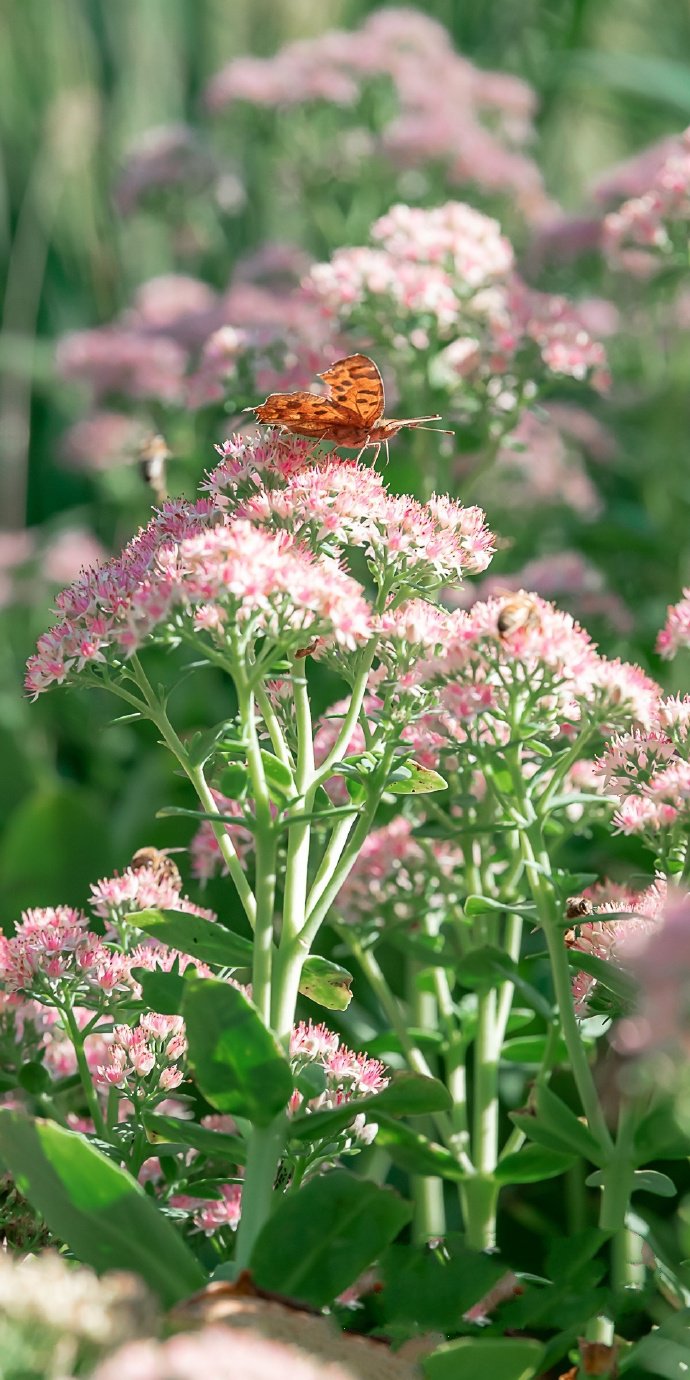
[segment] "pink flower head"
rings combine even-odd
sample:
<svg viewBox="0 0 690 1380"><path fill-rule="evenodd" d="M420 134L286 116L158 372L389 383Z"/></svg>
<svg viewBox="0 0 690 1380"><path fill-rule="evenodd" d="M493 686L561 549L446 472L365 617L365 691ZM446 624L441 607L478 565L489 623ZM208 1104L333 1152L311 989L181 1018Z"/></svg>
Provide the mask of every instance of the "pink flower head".
<svg viewBox="0 0 690 1380"><path fill-rule="evenodd" d="M192 1333L180 1333L163 1342L150 1340L130 1342L99 1365L93 1374L93 1380L197 1380L201 1374L217 1380L286 1380L352 1380L352 1370L335 1362L327 1362L283 1341L269 1339L249 1329L233 1328L217 1325Z"/></svg>
<svg viewBox="0 0 690 1380"><path fill-rule="evenodd" d="M659 634L657 640L657 650L664 658L671 659L679 650L690 647L690 588L683 589L683 597L677 604L668 606L666 624Z"/></svg>
<svg viewBox="0 0 690 1380"><path fill-rule="evenodd" d="M360 587L332 556L312 556L304 547L295 545L286 532L267 532L247 520L222 518L211 526L212 505L204 499L192 506L181 501L166 503L116 560L84 576L57 598L61 621L41 638L27 669L27 690L33 696L87 667L93 672L106 660L118 666L148 638L168 643L178 641L180 626L195 630L194 613L199 606L206 614L198 631L230 653L256 636L273 640L286 649L297 648L317 635L339 649L352 651L370 635L370 615ZM208 609L215 605L228 616L209 623Z"/></svg>

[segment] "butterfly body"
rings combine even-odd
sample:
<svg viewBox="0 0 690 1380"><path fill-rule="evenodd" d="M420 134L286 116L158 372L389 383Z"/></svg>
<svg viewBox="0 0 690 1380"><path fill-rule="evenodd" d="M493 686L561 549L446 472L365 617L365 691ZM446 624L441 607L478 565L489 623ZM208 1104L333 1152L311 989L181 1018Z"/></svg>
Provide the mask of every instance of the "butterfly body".
<svg viewBox="0 0 690 1380"><path fill-rule="evenodd" d="M262 405L246 410L254 412L260 423L277 426L287 433L329 441L337 445L362 451L371 445L378 450L403 428L413 428L439 419L438 415L408 419L387 419L383 416L385 401L383 381L375 362L363 354L356 354L337 361L320 375L328 388L325 396L306 391L271 394Z"/></svg>

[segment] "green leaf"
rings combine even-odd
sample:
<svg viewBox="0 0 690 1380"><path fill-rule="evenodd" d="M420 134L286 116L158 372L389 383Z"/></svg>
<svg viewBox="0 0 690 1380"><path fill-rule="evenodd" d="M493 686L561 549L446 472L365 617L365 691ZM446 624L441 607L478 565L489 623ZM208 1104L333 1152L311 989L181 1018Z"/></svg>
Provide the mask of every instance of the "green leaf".
<svg viewBox="0 0 690 1380"><path fill-rule="evenodd" d="M263 1022L256 1009L237 987L212 979L196 979L189 982L184 998L183 1009L189 1046L189 1059L198 1087L211 1105L221 1112L235 1113L260 1126L266 1126L285 1108L294 1087L289 1063L279 1042Z"/></svg>
<svg viewBox="0 0 690 1380"><path fill-rule="evenodd" d="M246 767L240 763L232 763L224 767L218 779L218 787L221 793L228 799L236 800L243 796L247 788L248 776Z"/></svg>
<svg viewBox="0 0 690 1380"><path fill-rule="evenodd" d="M328 1305L370 1265L411 1218L412 1208L393 1191L342 1171L335 1171L310 1180L298 1193L283 1199L260 1233L250 1261L252 1275L259 1288L282 1293L318 1308Z"/></svg>
<svg viewBox="0 0 690 1380"><path fill-rule="evenodd" d="M485 914L489 912L495 912L526 915L531 915L535 913L537 907L532 903L510 903L492 898L474 894L467 897L463 908L465 916L472 917Z"/></svg>
<svg viewBox="0 0 690 1380"><path fill-rule="evenodd" d="M346 1010L352 998L351 986L353 979L351 974L344 968L330 960L317 955L312 955L304 962L299 989L300 993L326 1009L341 1011Z"/></svg>
<svg viewBox="0 0 690 1380"><path fill-rule="evenodd" d="M437 1176L453 1182L465 1181L467 1175L449 1151L406 1125L378 1111L376 1115L378 1126L376 1145L385 1149L393 1162L411 1174L426 1176Z"/></svg>
<svg viewBox="0 0 690 1380"><path fill-rule="evenodd" d="M69 1246L76 1256L100 1272L109 1269L133 1270L139 1273L167 1308L203 1285L205 1276L180 1236L130 1175L90 1144L83 1136L47 1121L33 1121L19 1113L1 1109L0 1114L0 1154L22 1194L43 1217L51 1231Z"/></svg>
<svg viewBox="0 0 690 1380"><path fill-rule="evenodd" d="M688 1159L688 1138L686 1133L682 1131L675 1118L672 1107L667 1102L653 1109L636 1127L634 1142L634 1158L637 1163L644 1164L656 1159Z"/></svg>
<svg viewBox="0 0 690 1380"><path fill-rule="evenodd" d="M439 1080L410 1072L402 1072L394 1075L388 1087L379 1093L355 1099L335 1108L301 1115L290 1120L289 1135L297 1139L317 1139L336 1134L350 1123L359 1112L365 1112L370 1119L376 1120L379 1110L386 1112L389 1116L416 1116L449 1109L451 1105L450 1096L445 1086Z"/></svg>
<svg viewBox="0 0 690 1380"><path fill-rule="evenodd" d="M584 971L615 996L627 1007L634 1002L638 989L637 984L630 974L621 969L611 960L603 960L592 954L575 949L568 949L569 966L576 971Z"/></svg>
<svg viewBox="0 0 690 1380"><path fill-rule="evenodd" d="M192 767L202 767L214 754L219 743L228 725L228 721L224 721L207 730L197 732L186 742L186 749L189 762Z"/></svg>
<svg viewBox="0 0 690 1380"><path fill-rule="evenodd" d="M32 1094L38 1094L47 1091L51 1083L50 1073L43 1063L39 1061L26 1061L19 1069L16 1081L24 1090Z"/></svg>
<svg viewBox="0 0 690 1380"><path fill-rule="evenodd" d="M150 909L129 914L126 918L129 923L160 942L206 963L230 968L251 966L253 947L249 940L226 929L219 923L185 912L170 910Z"/></svg>
<svg viewBox="0 0 690 1380"><path fill-rule="evenodd" d="M519 1151L511 1154L500 1160L494 1173L495 1180L502 1184L512 1184L536 1182L556 1177L565 1172L576 1162L576 1156L550 1150L536 1144L528 1144Z"/></svg>
<svg viewBox="0 0 690 1380"><path fill-rule="evenodd" d="M292 794L294 787L292 775L288 767L283 764L277 757L265 750L260 750L266 779L272 794L277 795L278 799L276 803L280 803Z"/></svg>
<svg viewBox="0 0 690 1380"><path fill-rule="evenodd" d="M448 789L447 783L440 774L430 769L422 767L413 761L408 761L405 766L399 768L388 781L385 788L388 792L401 795L434 793ZM399 773L405 773L399 780Z"/></svg>
<svg viewBox="0 0 690 1380"><path fill-rule="evenodd" d="M512 982L539 1015L550 1022L552 1018L552 1007L548 1000L531 984L522 976L519 966L504 952L491 945L467 951L458 962L457 977L461 985L476 990L486 990L506 981Z"/></svg>
<svg viewBox="0 0 690 1380"><path fill-rule="evenodd" d="M543 758L551 758L553 755L552 749L545 743L540 740L533 738L527 738L525 742L524 746Z"/></svg>
<svg viewBox="0 0 690 1380"><path fill-rule="evenodd" d="M469 1250L460 1234L450 1234L445 1238L443 1255L424 1247L394 1244L386 1252L380 1264L386 1303L386 1316L396 1320L403 1320L425 1330L456 1331L462 1323L463 1314L479 1301L506 1274L507 1264L498 1255Z"/></svg>
<svg viewBox="0 0 690 1380"><path fill-rule="evenodd" d="M660 1197L675 1197L678 1191L674 1183L667 1175L655 1170L636 1170L633 1174L633 1180L631 1192L645 1191ZM585 1182L588 1187L603 1187L606 1171L600 1170L589 1175Z"/></svg>
<svg viewBox="0 0 690 1380"><path fill-rule="evenodd" d="M196 973L196 969L190 967L183 974L178 971L149 970L138 967L131 970L132 974L141 985L143 1002L152 1011L163 1014L175 1015L180 1014L187 981Z"/></svg>
<svg viewBox="0 0 690 1380"><path fill-rule="evenodd" d="M501 1054L501 1059L506 1062L536 1066L540 1065L547 1047L548 1038L545 1034L521 1036L510 1040L504 1044ZM555 1049L551 1050L553 1064L568 1063L568 1052L566 1042L560 1037L555 1044Z"/></svg>
<svg viewBox="0 0 690 1380"><path fill-rule="evenodd" d="M176 1143L193 1148L210 1157L228 1158L237 1164L243 1164L246 1159L246 1145L240 1137L210 1129L195 1122L143 1110L143 1120L149 1142L156 1145L159 1141Z"/></svg>
<svg viewBox="0 0 690 1380"><path fill-rule="evenodd" d="M537 1086L535 1097L537 1116L541 1123L561 1140L561 1146L565 1152L579 1154L598 1165L602 1164L602 1148L592 1132L561 1099L546 1086L542 1084Z"/></svg>
<svg viewBox="0 0 690 1380"><path fill-rule="evenodd" d="M528 1339L489 1338L461 1338L443 1345L422 1363L426 1380L530 1380L538 1374L544 1349L540 1342Z"/></svg>
<svg viewBox="0 0 690 1380"><path fill-rule="evenodd" d="M685 1380L690 1366L690 1308L686 1308L663 1321L633 1346L622 1359L620 1365L620 1373L623 1377L630 1369L636 1378L641 1372L650 1376L652 1380Z"/></svg>

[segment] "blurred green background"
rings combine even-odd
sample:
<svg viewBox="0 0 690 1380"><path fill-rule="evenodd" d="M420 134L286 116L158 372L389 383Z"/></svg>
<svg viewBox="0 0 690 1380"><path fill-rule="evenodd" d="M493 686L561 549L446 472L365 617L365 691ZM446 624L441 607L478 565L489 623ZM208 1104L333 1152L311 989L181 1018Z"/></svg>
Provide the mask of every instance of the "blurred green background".
<svg viewBox="0 0 690 1380"><path fill-rule="evenodd" d="M59 464L60 437L85 409L83 396L54 375L54 343L64 332L106 323L125 307L137 286L155 274L189 270L222 287L238 256L279 234L320 255L329 253L328 229L297 192L275 186L274 169L295 150L280 147L281 127L272 124L270 152L263 113L240 108L211 119L201 94L210 76L240 53L272 54L285 42L336 27L353 28L377 6L358 0L46 0L0 0L0 255L4 292L0 354L0 591L14 548L6 533L54 536L67 528L92 534L112 552L148 514L150 499L131 479L104 482ZM47 621L58 580L35 568L21 588L6 582L0 652L0 893L10 922L21 906L83 900L88 880L126 862L133 848L147 842L183 842L189 832L152 821L157 808L174 797L177 786L146 733L123 724L106 730L112 710L98 695L56 693L29 707L19 688L23 661ZM428 0L423 9L447 26L459 51L481 67L521 75L538 93L536 156L551 194L568 210L578 211L597 172L690 121L690 6L680 0L434 0ZM690 361L681 341L662 358L652 330L619 359L623 383L608 415L619 431L620 457L605 475L606 521L581 533L581 549L609 568L613 587L628 597L640 616L634 634L610 648L659 668L652 654L654 632L690 570L686 537L690 506L690 477L685 459ZM217 152L240 191L222 215L199 200L188 212L199 246L191 270L165 216L142 212L123 218L114 211L113 189L127 146L153 125L191 124ZM220 717L220 689L211 678L180 695L179 714L190 725ZM328 124L323 123L322 206L327 206L338 175L328 164ZM597 289L596 273L583 266L581 286ZM361 223L369 222L367 189L362 187Z"/></svg>

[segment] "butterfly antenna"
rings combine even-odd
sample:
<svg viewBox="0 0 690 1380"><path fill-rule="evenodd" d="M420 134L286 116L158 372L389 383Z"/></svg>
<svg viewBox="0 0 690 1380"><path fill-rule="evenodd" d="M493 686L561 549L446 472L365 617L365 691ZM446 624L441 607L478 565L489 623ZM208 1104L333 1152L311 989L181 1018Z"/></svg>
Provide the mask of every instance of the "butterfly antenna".
<svg viewBox="0 0 690 1380"><path fill-rule="evenodd" d="M456 434L454 430L440 428L419 424L415 422L407 424L416 429L428 430L437 434L454 435Z"/></svg>

